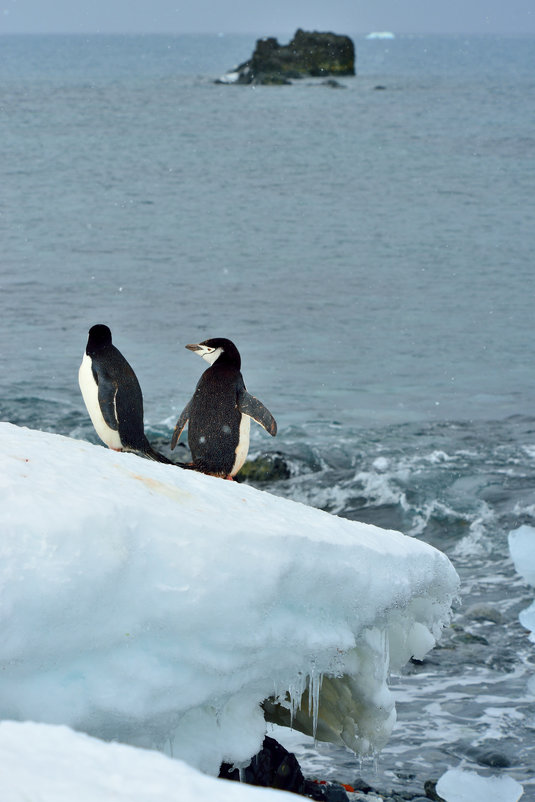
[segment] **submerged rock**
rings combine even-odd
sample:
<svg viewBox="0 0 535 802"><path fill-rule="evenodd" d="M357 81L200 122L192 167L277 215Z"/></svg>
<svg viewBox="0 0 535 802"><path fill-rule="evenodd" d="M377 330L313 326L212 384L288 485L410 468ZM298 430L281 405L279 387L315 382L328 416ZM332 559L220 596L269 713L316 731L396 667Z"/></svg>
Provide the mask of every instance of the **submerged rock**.
<svg viewBox="0 0 535 802"><path fill-rule="evenodd" d="M332 88L345 88L345 86L335 79L330 78L322 82L322 85L325 86Z"/></svg>
<svg viewBox="0 0 535 802"><path fill-rule="evenodd" d="M469 745L466 750L466 756L473 761L477 762L479 765L492 768L509 768L511 765L511 759L501 750L499 742L495 742L497 748L493 748L493 744L484 746L475 746Z"/></svg>
<svg viewBox="0 0 535 802"><path fill-rule="evenodd" d="M465 618L477 621L489 621L500 625L503 621L503 617L501 613L495 605L484 603L477 603L472 605L465 611Z"/></svg>
<svg viewBox="0 0 535 802"><path fill-rule="evenodd" d="M355 75L355 51L353 42L350 37L327 32L308 32L298 29L289 45L280 45L275 37L270 37L257 40L255 49L251 58L219 79L218 83L261 84L290 84L291 80L307 76L312 77L342 76Z"/></svg>
<svg viewBox="0 0 535 802"><path fill-rule="evenodd" d="M239 473L235 478L236 482L244 481L252 483L261 483L287 479L291 478L291 470L284 456L279 452L273 452L268 454L258 455L255 459L247 461L243 466Z"/></svg>

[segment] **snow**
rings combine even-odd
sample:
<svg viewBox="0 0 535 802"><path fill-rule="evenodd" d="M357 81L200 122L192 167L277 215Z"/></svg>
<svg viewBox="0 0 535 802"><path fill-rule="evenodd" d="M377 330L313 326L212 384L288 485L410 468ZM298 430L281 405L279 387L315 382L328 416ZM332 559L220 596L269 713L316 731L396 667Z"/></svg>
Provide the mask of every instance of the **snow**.
<svg viewBox="0 0 535 802"><path fill-rule="evenodd" d="M218 80L219 83L228 84L232 84L237 82L241 74L237 71L231 71L221 76Z"/></svg>
<svg viewBox="0 0 535 802"><path fill-rule="evenodd" d="M107 744L84 734L75 732L66 727L26 722L5 722L0 722L0 797L3 802L27 802L32 799L42 802L169 802L174 799L184 802L289 802L294 796L270 789L261 789L206 776L181 761L172 759L160 753L116 743Z"/></svg>
<svg viewBox="0 0 535 802"><path fill-rule="evenodd" d="M511 777L503 776L484 777L474 772L458 769L449 769L439 780L436 787L438 795L448 802L493 802L517 802L523 794L523 786Z"/></svg>
<svg viewBox="0 0 535 802"><path fill-rule="evenodd" d="M0 667L0 720L66 726L95 737L165 752L207 773L216 774L222 761L243 765L260 749L267 727L261 704L267 699L271 719L346 746L361 754L375 753L387 740L395 721L395 705L387 683L389 672L397 670L413 655L421 658L434 644L449 618L459 579L447 557L432 547L396 532L354 522L252 488L64 437L0 423L0 505L4 530L0 545ZM92 742L61 728L51 728L74 754ZM39 740L38 752L49 736L21 723Z"/></svg>
<svg viewBox="0 0 535 802"><path fill-rule="evenodd" d="M527 525L524 525L509 533L509 548L516 570L530 586L535 587L535 528ZM530 632L529 639L535 643L535 601L529 607L519 613L519 620L522 626Z"/></svg>

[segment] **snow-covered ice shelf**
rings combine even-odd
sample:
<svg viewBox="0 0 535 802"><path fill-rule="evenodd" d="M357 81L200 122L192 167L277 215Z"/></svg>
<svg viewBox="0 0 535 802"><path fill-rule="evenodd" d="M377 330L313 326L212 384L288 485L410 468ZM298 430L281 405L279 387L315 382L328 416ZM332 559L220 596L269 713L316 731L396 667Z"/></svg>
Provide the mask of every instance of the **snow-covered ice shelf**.
<svg viewBox="0 0 535 802"><path fill-rule="evenodd" d="M266 729L263 702L271 717L303 729L366 754L382 747L395 722L395 706L387 684L389 672L432 648L450 614L450 608L458 590L458 576L445 555L430 546L396 532L342 519L243 485L152 462L84 442L1 423L0 504L2 527L0 546L0 670L0 719L63 724L97 737L165 751L206 772L217 773L221 761L243 764L260 749Z"/></svg>

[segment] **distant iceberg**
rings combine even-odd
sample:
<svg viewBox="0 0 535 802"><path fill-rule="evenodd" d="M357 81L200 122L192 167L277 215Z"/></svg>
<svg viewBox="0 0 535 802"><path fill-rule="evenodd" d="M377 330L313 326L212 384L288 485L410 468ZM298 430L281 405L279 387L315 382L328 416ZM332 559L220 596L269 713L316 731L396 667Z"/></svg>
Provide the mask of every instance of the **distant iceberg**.
<svg viewBox="0 0 535 802"><path fill-rule="evenodd" d="M366 39L394 39L395 37L394 33L386 31L381 32L372 32L365 36Z"/></svg>
<svg viewBox="0 0 535 802"><path fill-rule="evenodd" d="M235 482L225 481L65 437L0 423L0 506L2 521L0 548L0 667L0 719L63 725L102 739L162 750L207 773L217 774L221 761L244 765L261 747L267 728L266 717L369 755L387 741L395 721L394 699L387 686L389 673L431 649L450 617L459 577L444 553L401 533L343 519Z"/></svg>

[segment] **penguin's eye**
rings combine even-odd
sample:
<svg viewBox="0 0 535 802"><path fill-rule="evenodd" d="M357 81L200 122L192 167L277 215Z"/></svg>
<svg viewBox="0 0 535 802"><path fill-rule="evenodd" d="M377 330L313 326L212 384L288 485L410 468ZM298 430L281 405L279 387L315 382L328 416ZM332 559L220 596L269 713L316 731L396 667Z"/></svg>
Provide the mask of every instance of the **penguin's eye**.
<svg viewBox="0 0 535 802"><path fill-rule="evenodd" d="M206 360L210 365L213 365L223 351L222 347L214 348L205 346L202 354L202 358Z"/></svg>

